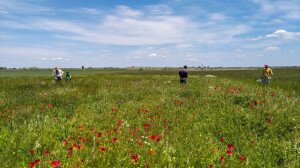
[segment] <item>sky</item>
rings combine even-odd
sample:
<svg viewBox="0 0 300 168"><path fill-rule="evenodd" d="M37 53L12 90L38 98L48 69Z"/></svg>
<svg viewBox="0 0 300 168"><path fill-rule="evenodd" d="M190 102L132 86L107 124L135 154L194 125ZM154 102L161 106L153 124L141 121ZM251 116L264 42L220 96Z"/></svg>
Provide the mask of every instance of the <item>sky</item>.
<svg viewBox="0 0 300 168"><path fill-rule="evenodd" d="M300 0L187 0L44 0L0 0L0 67L40 67L44 68L55 67L97 67L120 67L141 66L162 67L169 66L176 67L185 65L192 66L221 66L228 67L261 66L268 64L272 66L300 66Z"/></svg>

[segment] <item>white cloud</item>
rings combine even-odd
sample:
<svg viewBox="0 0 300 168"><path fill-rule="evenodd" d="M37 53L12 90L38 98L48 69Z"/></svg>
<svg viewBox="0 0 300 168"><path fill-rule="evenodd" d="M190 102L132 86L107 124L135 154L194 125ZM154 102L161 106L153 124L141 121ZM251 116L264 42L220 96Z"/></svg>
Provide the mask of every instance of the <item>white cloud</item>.
<svg viewBox="0 0 300 168"><path fill-rule="evenodd" d="M51 58L51 60L64 60L64 58L60 57L55 57Z"/></svg>
<svg viewBox="0 0 300 168"><path fill-rule="evenodd" d="M282 0L252 0L254 3L259 5L261 11L260 16L264 17L267 16L272 16L272 15L280 13L282 18L290 19L294 19L296 20L300 19L300 4L299 0L288 0L290 1Z"/></svg>
<svg viewBox="0 0 300 168"><path fill-rule="evenodd" d="M149 56L147 57L152 58L157 58L159 56L155 53L152 53L147 55Z"/></svg>
<svg viewBox="0 0 300 168"><path fill-rule="evenodd" d="M300 36L300 32L288 32L285 30L278 30L276 31L271 34L265 36L265 37L270 38L274 37L283 38L292 39L297 37Z"/></svg>
<svg viewBox="0 0 300 168"><path fill-rule="evenodd" d="M41 59L44 58L44 60L47 59L52 58L54 55L58 57L55 58L61 58L69 55L69 54L61 50L59 51L53 49L36 47L0 47L0 55L6 56L19 57L37 58Z"/></svg>
<svg viewBox="0 0 300 168"><path fill-rule="evenodd" d="M216 21L224 21L228 18L224 15L219 13L213 13L215 14L211 14L209 17L209 19Z"/></svg>
<svg viewBox="0 0 300 168"><path fill-rule="evenodd" d="M21 29L51 31L52 33L52 37L60 38L64 40L89 42L98 44L111 45L137 46L150 45L161 45L170 44L174 45L179 44L178 47L188 47L188 45L199 44L204 44L227 43L236 39L234 37L248 32L252 29L250 26L243 24L229 24L225 23L216 26L216 23L200 22L195 22L187 16L171 15L165 13L160 15L150 15L146 12L151 9L158 11L169 8L168 6L164 5L159 6L153 6L149 7L144 10L135 10L125 6L117 6L113 12L102 15L101 22L80 22L68 20L54 20L39 18L36 19L32 18L25 21L21 19L12 21L0 21L0 26L4 27ZM81 8L80 10L88 13L95 14L102 12L92 8ZM216 13L211 16L216 20L221 20L227 18L224 15Z"/></svg>
<svg viewBox="0 0 300 168"><path fill-rule="evenodd" d="M300 32L289 32L285 30L276 30L276 31L270 34L268 34L264 36L260 36L253 38L248 39L250 40L254 40L254 41L266 39L275 38L291 39L294 39L300 37Z"/></svg>
<svg viewBox="0 0 300 168"><path fill-rule="evenodd" d="M278 47L274 46L271 46L267 47L263 50L268 51L279 51L281 49Z"/></svg>
<svg viewBox="0 0 300 168"><path fill-rule="evenodd" d="M53 9L43 6L32 3L28 3L19 1L9 0L11 1L6 0L8 1L0 1L0 11L4 11L7 14L11 13L24 14L32 14L30 15L37 14L41 14L41 12L45 14L47 12L51 12L52 10Z"/></svg>
<svg viewBox="0 0 300 168"><path fill-rule="evenodd" d="M141 12L137 10L135 10L127 6L116 6L116 12L120 15L124 17L137 17L142 16L142 12Z"/></svg>
<svg viewBox="0 0 300 168"><path fill-rule="evenodd" d="M189 48L193 46L192 44L186 43L180 43L175 46L178 48Z"/></svg>
<svg viewBox="0 0 300 168"><path fill-rule="evenodd" d="M190 58L186 60L191 61L197 62L201 60L199 60L194 58Z"/></svg>
<svg viewBox="0 0 300 168"><path fill-rule="evenodd" d="M148 6L146 7L147 13L149 13L153 15L169 15L173 13L173 11L169 6L165 5L150 5L152 6Z"/></svg>
<svg viewBox="0 0 300 168"><path fill-rule="evenodd" d="M79 11L86 14L97 15L103 14L103 12L98 10L99 9L89 8L80 8Z"/></svg>

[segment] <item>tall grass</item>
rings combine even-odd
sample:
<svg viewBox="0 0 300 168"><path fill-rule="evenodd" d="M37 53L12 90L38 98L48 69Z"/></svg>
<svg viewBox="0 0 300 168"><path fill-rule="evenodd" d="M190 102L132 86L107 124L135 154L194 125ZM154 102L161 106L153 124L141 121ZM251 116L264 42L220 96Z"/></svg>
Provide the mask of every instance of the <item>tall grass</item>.
<svg viewBox="0 0 300 168"><path fill-rule="evenodd" d="M271 86L264 87L254 82L224 78L208 78L198 75L191 75L187 85L179 85L178 77L167 73L158 75L147 73L117 73L75 76L70 83L61 82L56 84L50 77L39 77L1 78L0 85L0 167L50 167L117 167L221 167L300 167L299 156L300 134L300 116L299 97L290 91Z"/></svg>

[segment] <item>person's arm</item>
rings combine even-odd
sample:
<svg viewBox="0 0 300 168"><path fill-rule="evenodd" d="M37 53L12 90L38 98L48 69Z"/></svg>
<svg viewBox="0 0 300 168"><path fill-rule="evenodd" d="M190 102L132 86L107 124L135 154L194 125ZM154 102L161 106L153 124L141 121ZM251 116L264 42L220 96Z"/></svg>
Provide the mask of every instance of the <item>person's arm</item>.
<svg viewBox="0 0 300 168"><path fill-rule="evenodd" d="M272 68L271 70L270 68L270 72L271 78L273 75Z"/></svg>

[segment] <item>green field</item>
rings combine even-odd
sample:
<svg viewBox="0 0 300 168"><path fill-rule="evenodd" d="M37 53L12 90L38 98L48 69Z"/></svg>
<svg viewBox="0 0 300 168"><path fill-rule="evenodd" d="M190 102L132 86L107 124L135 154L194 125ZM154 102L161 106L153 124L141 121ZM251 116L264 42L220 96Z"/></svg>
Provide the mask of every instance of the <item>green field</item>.
<svg viewBox="0 0 300 168"><path fill-rule="evenodd" d="M178 70L174 69L156 70L130 70L126 69L108 70L81 70L69 69L73 77L70 83L63 82L55 83L51 76L51 70L4 70L0 72L0 167L92 167L233 167L300 167L300 105L299 93L300 69L273 69L274 75L270 86L263 86L255 81L261 76L261 69L247 70L191 70L187 85L179 85ZM205 77L205 75L215 75L216 77Z"/></svg>

